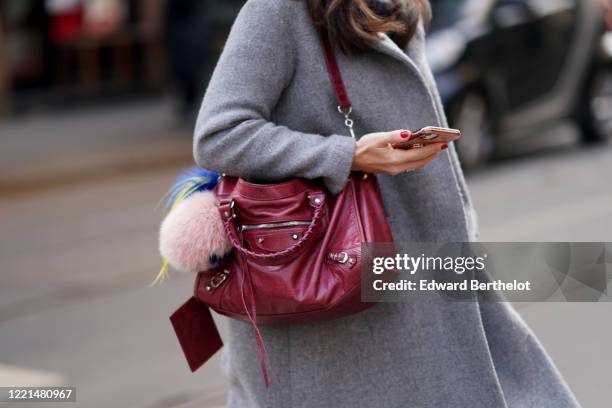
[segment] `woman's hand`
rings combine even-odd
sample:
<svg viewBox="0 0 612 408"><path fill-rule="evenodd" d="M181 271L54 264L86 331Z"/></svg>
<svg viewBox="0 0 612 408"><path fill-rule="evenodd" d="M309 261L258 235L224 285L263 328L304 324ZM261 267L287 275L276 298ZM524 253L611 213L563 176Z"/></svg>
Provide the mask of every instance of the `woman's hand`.
<svg viewBox="0 0 612 408"><path fill-rule="evenodd" d="M393 148L392 145L407 140L412 136L411 132L403 130L368 134L359 139L356 143L355 155L353 162L352 170L368 173L381 173L393 176L423 167L435 158L439 152L449 147L444 143L436 143L427 145L421 148L411 149L405 149Z"/></svg>

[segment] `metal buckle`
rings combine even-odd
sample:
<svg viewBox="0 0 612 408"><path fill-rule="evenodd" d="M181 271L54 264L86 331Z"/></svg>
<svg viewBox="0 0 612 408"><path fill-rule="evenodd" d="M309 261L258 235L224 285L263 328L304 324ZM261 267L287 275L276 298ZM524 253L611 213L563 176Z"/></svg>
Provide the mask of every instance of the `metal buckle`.
<svg viewBox="0 0 612 408"><path fill-rule="evenodd" d="M216 288L220 286L226 280L228 275L224 273L217 275L211 279L210 285L214 288Z"/></svg>
<svg viewBox="0 0 612 408"><path fill-rule="evenodd" d="M352 112L352 107L344 108L340 106L338 106L338 112L344 116L345 120L345 125L349 131L350 135L353 139L356 139L356 135L355 135L353 127L354 127L354 122L351 118L350 116Z"/></svg>
<svg viewBox="0 0 612 408"><path fill-rule="evenodd" d="M207 292L211 293L222 284L226 281L229 275L230 271L226 269L221 272L217 273L216 275L212 277L210 283L204 288Z"/></svg>
<svg viewBox="0 0 612 408"><path fill-rule="evenodd" d="M347 263L349 260L349 256L347 252L337 252L339 253L330 252L328 255L330 259L334 261L335 262L343 264Z"/></svg>
<svg viewBox="0 0 612 408"><path fill-rule="evenodd" d="M347 262L349 257L348 253L344 252L341 252L336 255L341 256L341 258L336 260L338 262L343 264Z"/></svg>
<svg viewBox="0 0 612 408"><path fill-rule="evenodd" d="M337 108L339 113L344 115L346 116L351 114L352 112L352 107L344 108L343 107L339 105Z"/></svg>

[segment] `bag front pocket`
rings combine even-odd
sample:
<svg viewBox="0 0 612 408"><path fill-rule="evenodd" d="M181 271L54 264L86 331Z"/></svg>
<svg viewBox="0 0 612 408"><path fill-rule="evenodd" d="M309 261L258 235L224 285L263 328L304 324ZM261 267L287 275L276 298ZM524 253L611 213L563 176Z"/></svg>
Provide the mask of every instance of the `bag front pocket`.
<svg viewBox="0 0 612 408"><path fill-rule="evenodd" d="M296 243L300 239L301 239L311 223L310 221L285 221L283 222L276 222L257 224L250 224L241 226L240 231L242 232L245 243L254 251L267 253L281 251L290 247Z"/></svg>

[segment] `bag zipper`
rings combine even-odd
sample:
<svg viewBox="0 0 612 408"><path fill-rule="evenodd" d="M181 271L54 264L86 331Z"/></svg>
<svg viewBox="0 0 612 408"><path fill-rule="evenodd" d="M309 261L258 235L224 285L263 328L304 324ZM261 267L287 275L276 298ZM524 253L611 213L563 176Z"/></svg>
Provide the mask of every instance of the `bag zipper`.
<svg viewBox="0 0 612 408"><path fill-rule="evenodd" d="M311 221L287 221L283 222L274 222L270 223L254 224L242 225L240 228L241 231L244 231L256 229L268 229L285 227L308 226L311 224Z"/></svg>

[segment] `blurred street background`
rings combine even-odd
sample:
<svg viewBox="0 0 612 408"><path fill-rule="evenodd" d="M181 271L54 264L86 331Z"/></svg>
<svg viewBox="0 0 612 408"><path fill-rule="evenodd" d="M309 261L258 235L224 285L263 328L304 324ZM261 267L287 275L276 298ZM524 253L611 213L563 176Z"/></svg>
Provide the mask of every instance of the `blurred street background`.
<svg viewBox="0 0 612 408"><path fill-rule="evenodd" d="M193 277L175 273L161 287L147 287L161 266L157 248L158 226L165 213L161 199L180 170L191 165L191 132L195 113L227 32L243 1L133 0L0 0L0 386L77 386L77 407L188 407L219 408L224 406L225 388L216 357L195 374L189 372L167 316L191 295ZM452 125L462 128L465 138L458 146L479 216L481 241L612 241L612 49L612 17L600 0L433 0L434 16L428 43L429 58ZM585 408L608 408L612 400L612 302L519 304L515 305L538 336Z"/></svg>

